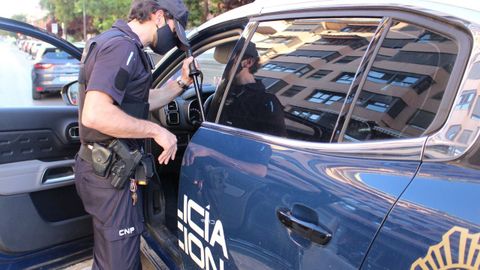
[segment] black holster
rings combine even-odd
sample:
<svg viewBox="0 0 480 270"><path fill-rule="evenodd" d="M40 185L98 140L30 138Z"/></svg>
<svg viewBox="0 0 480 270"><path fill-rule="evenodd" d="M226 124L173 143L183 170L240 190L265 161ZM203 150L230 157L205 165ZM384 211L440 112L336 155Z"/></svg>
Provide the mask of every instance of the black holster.
<svg viewBox="0 0 480 270"><path fill-rule="evenodd" d="M111 182L112 186L118 189L122 189L127 181L131 178L142 158L141 152L137 150L131 152L126 144L119 140L115 140L111 142L108 148L112 150L115 155L114 161L110 170L111 176Z"/></svg>
<svg viewBox="0 0 480 270"><path fill-rule="evenodd" d="M95 173L96 174L101 177L107 177L111 169L111 167L113 163L113 153L111 150L96 143L94 143L91 152L92 165Z"/></svg>
<svg viewBox="0 0 480 270"><path fill-rule="evenodd" d="M91 149L91 156L86 155L86 148L82 147L79 153L80 157L91 162L95 174L101 177L110 177L112 186L118 189L122 189L129 178L133 178L137 170L137 167L143 167L146 165L139 166L142 160L143 156L139 150L130 151L129 147L123 142L117 139L114 139L107 148L99 144L95 143ZM145 173L146 177L147 173Z"/></svg>

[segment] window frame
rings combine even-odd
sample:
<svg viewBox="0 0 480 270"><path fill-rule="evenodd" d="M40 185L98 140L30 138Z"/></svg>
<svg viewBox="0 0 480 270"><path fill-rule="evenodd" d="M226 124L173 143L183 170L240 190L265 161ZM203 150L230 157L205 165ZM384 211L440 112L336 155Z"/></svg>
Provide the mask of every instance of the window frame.
<svg viewBox="0 0 480 270"><path fill-rule="evenodd" d="M424 147L429 137L433 136L445 125L463 77L463 72L469 59L472 46L471 33L465 26L447 18L416 11L404 7L388 8L384 6L380 8L368 7L356 10L349 7L339 7L326 10L313 9L305 11L290 11L286 13L278 12L271 14L266 14L251 18L249 23L253 26L245 36L248 42L255 32L259 22L267 21L301 19L356 18L363 17L395 20L420 26L440 33L457 42L458 50L457 56L437 114L429 127L421 137L375 141L364 141L356 143L346 143L341 140L344 134L332 140L328 143L309 142L273 136L226 126L217 123L224 103L220 104L215 122L204 123L205 127L212 128L235 134L239 136L250 137L254 139L286 146L292 148L318 150L333 153L337 155L343 155L383 159L418 161L422 160ZM373 54L367 49L361 59L362 63L369 61L373 63L379 52L382 42L377 42ZM344 122L335 127L334 133L348 126L351 115L347 116ZM360 72L365 78L371 68L371 64L366 70L360 71L362 64L356 74ZM386 27L382 32L384 35L381 41L384 39L390 27ZM349 106L348 111L352 111L356 106ZM452 31L451 24L458 26ZM391 154L391 150L399 151L395 154ZM217 93L225 97L224 93Z"/></svg>
<svg viewBox="0 0 480 270"><path fill-rule="evenodd" d="M388 16L394 21L400 21L422 27L427 31L434 33L439 33L451 39L457 43L458 52L454 64L449 80L448 80L444 94L437 112L433 120L430 124L428 128L424 131L422 137L426 139L445 125L450 111L454 105L454 98L457 94L457 88L454 88L453 85L459 85L460 81L463 76L455 76L456 74L460 74L464 67L468 58L466 55L469 51L464 48L470 46L465 46L465 42L461 44L462 38L465 38L465 33L463 33L459 30L452 31L446 24L441 22L429 23L424 18L420 18L415 16L405 16L408 18L404 18L399 16ZM410 86L413 89L418 93L424 92L420 89L417 89L420 84L428 80L428 77L422 77L415 83ZM346 129L348 128L348 121L346 120L344 125L338 142L342 142L344 138ZM362 75L367 78L369 74L374 68L371 67ZM370 60L373 64L377 55L380 55L378 50ZM356 104L350 108L352 112L358 105ZM385 33L389 32L391 25L385 29ZM412 138L399 139L403 141L411 139ZM387 143L390 140L380 140ZM385 36L379 46L381 47ZM359 88L360 89L364 88L362 84ZM407 17L413 17L411 19Z"/></svg>

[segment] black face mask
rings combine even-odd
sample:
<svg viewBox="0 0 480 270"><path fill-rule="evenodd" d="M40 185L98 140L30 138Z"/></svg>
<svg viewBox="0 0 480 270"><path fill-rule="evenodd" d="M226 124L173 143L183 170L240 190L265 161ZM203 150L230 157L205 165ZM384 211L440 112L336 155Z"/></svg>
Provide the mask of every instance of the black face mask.
<svg viewBox="0 0 480 270"><path fill-rule="evenodd" d="M167 52L176 46L176 39L168 24L165 24L165 25L157 29L157 39L156 46L150 45L150 48L156 53L162 55L166 54Z"/></svg>

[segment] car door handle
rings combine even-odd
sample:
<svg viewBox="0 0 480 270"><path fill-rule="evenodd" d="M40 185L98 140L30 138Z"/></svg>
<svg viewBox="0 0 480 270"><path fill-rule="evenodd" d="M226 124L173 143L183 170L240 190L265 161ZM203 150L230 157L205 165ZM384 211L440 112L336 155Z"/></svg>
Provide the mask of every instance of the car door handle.
<svg viewBox="0 0 480 270"><path fill-rule="evenodd" d="M72 166L66 166L64 167L48 168L44 173L43 177L42 178L42 183L45 184L57 184L59 183L73 181L75 178L74 172Z"/></svg>
<svg viewBox="0 0 480 270"><path fill-rule="evenodd" d="M322 245L326 245L330 241L332 237L331 233L327 232L325 229L318 225L310 222L307 222L293 216L291 210L283 208L276 211L277 217L282 224L290 230L315 243Z"/></svg>
<svg viewBox="0 0 480 270"><path fill-rule="evenodd" d="M75 180L75 178L74 174L70 174L72 175L57 177L53 177L47 178L44 180L44 184L55 184L63 182L71 181Z"/></svg>

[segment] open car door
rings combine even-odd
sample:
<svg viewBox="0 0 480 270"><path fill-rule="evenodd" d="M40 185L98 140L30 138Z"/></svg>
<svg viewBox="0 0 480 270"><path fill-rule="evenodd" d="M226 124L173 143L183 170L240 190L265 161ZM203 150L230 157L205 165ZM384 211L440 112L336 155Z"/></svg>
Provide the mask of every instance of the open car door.
<svg viewBox="0 0 480 270"><path fill-rule="evenodd" d="M91 256L91 222L75 190L73 169L74 157L78 150L80 143L78 135L77 108L70 106L27 106L19 107L1 106L0 112L0 269L21 269L41 267L51 268ZM29 73L19 74L15 70L26 62L18 60L22 56L26 56L18 45L4 39L0 43L3 66L0 70L1 91L4 96L19 95L26 91L30 95L29 89L23 89L25 84L29 85L30 78ZM68 54L77 60L81 59L81 51L70 43L31 25L0 17L0 29L9 36L22 37L26 40L38 39Z"/></svg>

